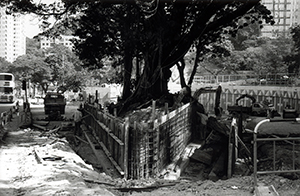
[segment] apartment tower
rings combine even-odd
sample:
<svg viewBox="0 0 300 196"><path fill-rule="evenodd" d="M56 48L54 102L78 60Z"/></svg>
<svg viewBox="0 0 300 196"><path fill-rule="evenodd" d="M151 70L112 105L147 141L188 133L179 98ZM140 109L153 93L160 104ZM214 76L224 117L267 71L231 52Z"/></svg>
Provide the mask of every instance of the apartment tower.
<svg viewBox="0 0 300 196"><path fill-rule="evenodd" d="M300 12L299 10L300 0L262 0L262 4L264 4L271 12L274 17L275 23L274 25L264 24L264 26L261 30L261 36L268 37L285 37L289 36L290 28L294 25L300 24Z"/></svg>
<svg viewBox="0 0 300 196"><path fill-rule="evenodd" d="M23 17L20 15L7 15L5 12L5 8L0 8L0 57L5 58L8 62L12 62L16 60L16 58L26 53L26 37L23 32L23 26L24 22L23 21Z"/></svg>

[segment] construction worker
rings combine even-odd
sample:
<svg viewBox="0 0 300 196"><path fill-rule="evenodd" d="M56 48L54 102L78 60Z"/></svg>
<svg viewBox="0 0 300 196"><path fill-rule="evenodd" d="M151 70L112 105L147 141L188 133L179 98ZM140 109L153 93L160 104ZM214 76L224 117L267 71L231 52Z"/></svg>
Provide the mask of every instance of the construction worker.
<svg viewBox="0 0 300 196"><path fill-rule="evenodd" d="M81 135L80 129L80 126L82 118L82 113L80 109L78 109L74 112L73 117L75 124L75 130L74 134L77 135L81 136L79 135Z"/></svg>

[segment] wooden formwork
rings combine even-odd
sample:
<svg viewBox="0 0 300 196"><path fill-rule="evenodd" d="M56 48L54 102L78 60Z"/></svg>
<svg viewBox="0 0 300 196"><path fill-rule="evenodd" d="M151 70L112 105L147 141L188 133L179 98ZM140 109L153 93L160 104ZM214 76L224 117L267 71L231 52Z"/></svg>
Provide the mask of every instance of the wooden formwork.
<svg viewBox="0 0 300 196"><path fill-rule="evenodd" d="M184 149L191 137L189 119L190 105L187 104L172 112L160 117L160 119L152 119L153 121L146 123L134 122L133 124L129 124L129 120L120 119L98 109L90 104L85 104L84 109L85 122L93 132L104 151L118 170L125 178L138 179L152 177L159 174L164 167L173 161L179 158L179 156Z"/></svg>
<svg viewBox="0 0 300 196"><path fill-rule="evenodd" d="M128 128L126 121L115 117L98 109L92 105L88 104L85 104L84 109L84 115L88 117L85 118L85 122L92 131L105 153L114 165L121 175L128 176L127 169L128 157L127 153L128 145Z"/></svg>
<svg viewBox="0 0 300 196"><path fill-rule="evenodd" d="M158 175L164 167L179 158L180 155L183 151L190 140L191 134L189 117L190 111L190 105L188 104L170 113L163 116L159 119L157 119L153 122L146 124L141 124L136 122L130 132L130 143L131 155L129 159L130 169L130 176L135 179L146 178L153 176Z"/></svg>

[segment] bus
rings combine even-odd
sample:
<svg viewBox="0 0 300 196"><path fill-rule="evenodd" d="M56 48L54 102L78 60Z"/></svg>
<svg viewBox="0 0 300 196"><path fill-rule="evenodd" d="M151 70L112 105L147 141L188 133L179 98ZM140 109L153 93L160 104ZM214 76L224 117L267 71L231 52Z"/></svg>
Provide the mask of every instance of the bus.
<svg viewBox="0 0 300 196"><path fill-rule="evenodd" d="M0 103L13 103L15 100L15 78L13 74L9 73L0 73Z"/></svg>

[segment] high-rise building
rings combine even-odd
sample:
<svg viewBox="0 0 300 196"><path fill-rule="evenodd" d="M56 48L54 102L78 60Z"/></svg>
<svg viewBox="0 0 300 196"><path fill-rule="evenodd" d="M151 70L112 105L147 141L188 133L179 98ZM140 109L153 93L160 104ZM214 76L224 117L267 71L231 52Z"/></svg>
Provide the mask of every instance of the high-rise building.
<svg viewBox="0 0 300 196"><path fill-rule="evenodd" d="M59 44L63 45L71 50L72 50L73 46L74 46L72 42L71 43L71 39L74 39L74 36L66 35L61 35L57 38L51 38L43 37L41 38L40 45L41 49L46 49L51 47L55 44Z"/></svg>
<svg viewBox="0 0 300 196"><path fill-rule="evenodd" d="M23 26L24 22L23 21L23 17L20 15L7 15L5 12L5 8L0 8L0 57L5 58L7 61L12 62L16 60L16 58L26 53L26 37L23 32L24 28Z"/></svg>
<svg viewBox="0 0 300 196"><path fill-rule="evenodd" d="M300 11L299 7L300 3L300 0L262 0L262 4L264 4L271 12L274 17L275 23L274 25L264 24L264 26L261 30L261 36L272 37L285 37L289 35L290 29L293 25L300 24Z"/></svg>

